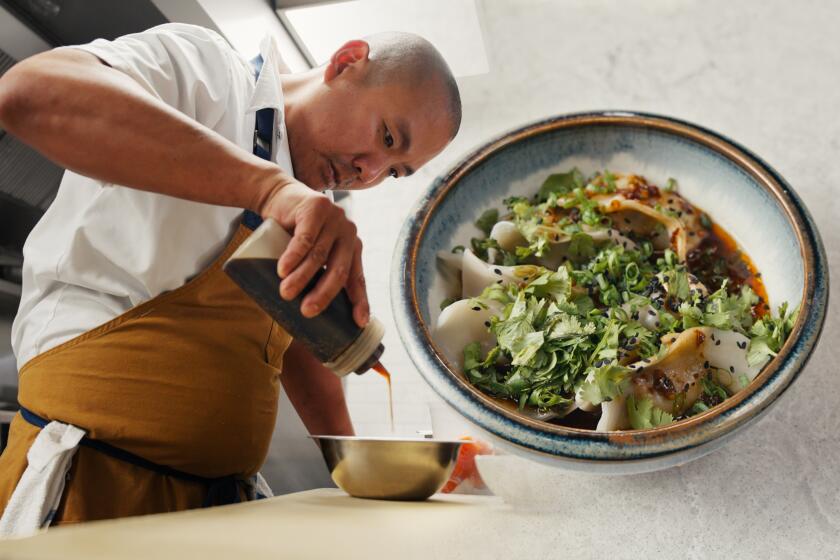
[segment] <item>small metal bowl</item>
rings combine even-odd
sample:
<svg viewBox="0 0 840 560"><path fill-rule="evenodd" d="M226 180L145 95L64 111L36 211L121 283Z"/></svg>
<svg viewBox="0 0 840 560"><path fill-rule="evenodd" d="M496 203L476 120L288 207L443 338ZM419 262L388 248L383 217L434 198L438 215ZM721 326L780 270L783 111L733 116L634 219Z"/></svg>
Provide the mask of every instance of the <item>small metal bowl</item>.
<svg viewBox="0 0 840 560"><path fill-rule="evenodd" d="M342 489L352 496L361 498L410 501L423 501L439 490L447 481L453 470L462 442L424 439L370 438L343 436L311 436L319 444L333 481Z"/></svg>

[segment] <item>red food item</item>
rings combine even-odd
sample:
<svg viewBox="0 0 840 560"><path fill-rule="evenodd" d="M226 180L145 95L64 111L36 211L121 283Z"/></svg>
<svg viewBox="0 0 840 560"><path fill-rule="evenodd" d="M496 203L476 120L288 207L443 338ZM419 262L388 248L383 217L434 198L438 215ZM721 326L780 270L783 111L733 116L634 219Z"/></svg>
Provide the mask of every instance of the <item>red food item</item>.
<svg viewBox="0 0 840 560"><path fill-rule="evenodd" d="M469 480L476 489L485 489L485 485L476 467L475 460L476 455L481 455L492 454L492 448L486 443L476 440L469 436L464 436L459 439L468 442L461 445L456 463L450 478L441 490L444 493L451 493L465 481Z"/></svg>

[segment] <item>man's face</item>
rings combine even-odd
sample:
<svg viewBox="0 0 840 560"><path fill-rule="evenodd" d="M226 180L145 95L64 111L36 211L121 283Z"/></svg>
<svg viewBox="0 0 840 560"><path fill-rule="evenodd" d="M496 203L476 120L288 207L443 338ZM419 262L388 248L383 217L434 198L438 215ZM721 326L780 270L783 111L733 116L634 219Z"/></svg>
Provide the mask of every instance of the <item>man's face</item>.
<svg viewBox="0 0 840 560"><path fill-rule="evenodd" d="M453 128L444 106L443 86L433 81L427 87L411 90L398 84L367 85L363 81L364 66L352 64L332 80L326 81L309 97L305 111L297 110L293 122L287 122L292 161L296 178L315 190L357 190L375 186L389 176L400 177L410 175L440 152L450 141Z"/></svg>

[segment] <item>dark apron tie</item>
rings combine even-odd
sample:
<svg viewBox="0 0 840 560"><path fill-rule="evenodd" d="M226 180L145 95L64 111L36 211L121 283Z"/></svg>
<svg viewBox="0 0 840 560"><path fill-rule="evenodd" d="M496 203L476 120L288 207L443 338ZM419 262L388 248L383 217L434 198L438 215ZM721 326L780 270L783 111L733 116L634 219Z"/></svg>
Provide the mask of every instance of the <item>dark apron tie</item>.
<svg viewBox="0 0 840 560"><path fill-rule="evenodd" d="M208 507L242 502L239 491L239 479L232 475L216 478L209 478L195 475L149 461L139 456L101 441L84 436L80 441L79 445L93 449L111 457L159 474L190 482L202 483L208 486L208 491L202 507ZM28 423L41 429L47 426L50 422L22 406L19 411L21 415Z"/></svg>

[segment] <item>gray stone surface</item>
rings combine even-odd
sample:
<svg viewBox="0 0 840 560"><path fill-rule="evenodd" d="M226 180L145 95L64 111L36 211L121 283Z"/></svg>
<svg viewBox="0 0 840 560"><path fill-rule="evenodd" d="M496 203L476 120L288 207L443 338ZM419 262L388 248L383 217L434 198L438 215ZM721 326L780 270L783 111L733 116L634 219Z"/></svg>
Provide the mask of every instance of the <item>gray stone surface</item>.
<svg viewBox="0 0 840 560"><path fill-rule="evenodd" d="M394 369L397 424L406 432L426 422L425 401L433 399L399 343L390 312L388 273L395 238L411 206L432 179L469 150L501 132L539 118L561 113L597 109L628 109L662 113L704 125L744 144L776 168L800 194L820 228L835 280L840 272L840 162L840 11L840 4L832 2L747 2L663 0L617 2L561 1L479 1L491 73L461 80L465 109L462 133L443 154L414 177L354 196L355 211L366 246L365 261L374 313L388 322L386 363ZM609 479L570 476L553 489L570 506L563 511L517 516L490 515L484 524L463 529L463 538L480 541L499 556L568 557L799 558L840 553L840 322L830 313L819 345L804 373L766 416L723 450L678 469L636 477ZM362 433L387 431L382 381L371 376L350 380L348 392L354 419L374 410L360 425Z"/></svg>

